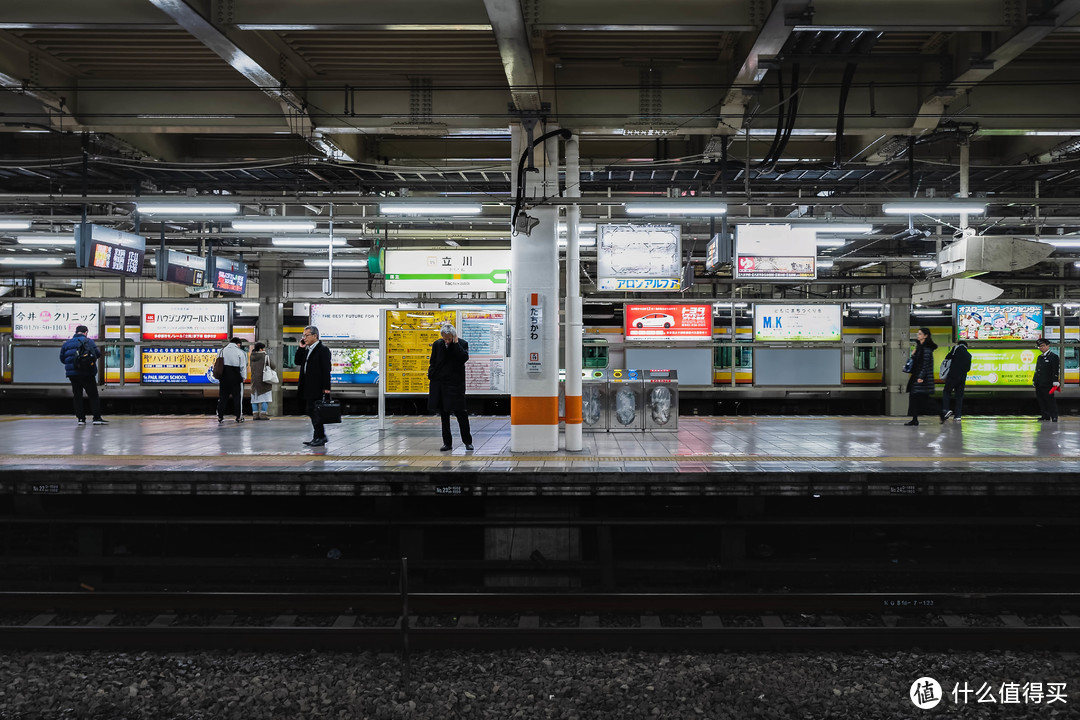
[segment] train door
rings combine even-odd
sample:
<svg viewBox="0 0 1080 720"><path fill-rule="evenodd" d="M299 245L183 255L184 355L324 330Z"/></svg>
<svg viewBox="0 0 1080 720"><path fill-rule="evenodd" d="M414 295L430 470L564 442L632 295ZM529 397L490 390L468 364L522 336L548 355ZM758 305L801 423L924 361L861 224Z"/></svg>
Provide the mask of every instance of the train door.
<svg viewBox="0 0 1080 720"><path fill-rule="evenodd" d="M842 383L850 385L878 385L883 381L882 364L882 330L871 328L844 328L843 333L844 351L844 362Z"/></svg>

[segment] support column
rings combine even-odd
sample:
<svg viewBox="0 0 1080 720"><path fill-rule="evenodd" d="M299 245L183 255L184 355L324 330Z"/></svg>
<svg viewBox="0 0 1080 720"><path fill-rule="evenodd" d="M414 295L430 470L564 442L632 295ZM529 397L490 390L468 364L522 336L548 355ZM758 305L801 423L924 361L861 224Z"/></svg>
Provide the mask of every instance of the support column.
<svg viewBox="0 0 1080 720"><path fill-rule="evenodd" d="M581 375L583 334L582 303L580 288L580 252L579 239L580 207L572 204L566 211L567 223L565 323L565 449L570 452L583 450L582 381ZM575 198L580 197L579 143L576 134L566 144L565 196Z"/></svg>
<svg viewBox="0 0 1080 720"><path fill-rule="evenodd" d="M885 328L884 353L882 361L886 391L886 413L891 416L906 416L908 402L906 387L908 375L903 372L903 367L910 353L911 338L910 333L911 291L910 286L903 284L893 284L885 286L887 297L884 301L888 312L888 320Z"/></svg>
<svg viewBox="0 0 1080 720"><path fill-rule="evenodd" d="M282 296L283 284L281 261L273 258L267 258L260 261L259 290L259 313L256 328L256 340L266 343L268 354L278 372L279 378L284 376L282 368L283 356L282 338L283 318L283 301ZM271 412L278 415L284 415L282 382L273 386Z"/></svg>
<svg viewBox="0 0 1080 720"><path fill-rule="evenodd" d="M531 207L531 203L558 196L558 140L551 140L535 148L533 155L536 171L524 173L525 214L538 221L527 235L523 232L511 237L511 275L508 299L510 326L511 452L558 451L559 292L557 231L558 209L554 203ZM517 180L519 160L529 143L523 126L515 124L512 128L514 154L511 175Z"/></svg>

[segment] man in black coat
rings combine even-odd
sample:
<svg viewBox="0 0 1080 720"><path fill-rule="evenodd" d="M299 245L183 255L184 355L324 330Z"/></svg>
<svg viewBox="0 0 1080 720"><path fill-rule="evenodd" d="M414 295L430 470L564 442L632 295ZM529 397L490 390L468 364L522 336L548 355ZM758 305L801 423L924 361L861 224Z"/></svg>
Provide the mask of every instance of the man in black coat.
<svg viewBox="0 0 1080 720"><path fill-rule="evenodd" d="M309 326L304 329L302 340L304 354L302 362L298 363L300 368L299 381L299 393L305 402L305 412L310 418L313 428L313 438L303 444L312 447L321 447L327 444L325 428L316 411L316 403L322 400L328 400L331 389L331 352L319 339L318 327Z"/></svg>
<svg viewBox="0 0 1080 720"><path fill-rule="evenodd" d="M1060 360L1057 355L1050 350L1050 344L1048 340L1040 337L1037 341L1037 346L1041 353L1037 360L1033 380L1036 396L1041 412L1040 421L1058 422L1058 414L1055 397L1051 390L1060 386L1059 380Z"/></svg>
<svg viewBox="0 0 1080 720"><path fill-rule="evenodd" d="M429 410L441 413L443 442L442 451L451 451L452 443L450 414L454 412L458 421L461 438L467 450L473 450L471 431L466 406L465 390L466 386L465 364L469 359L468 342L459 338L453 325L445 324L440 331L441 338L432 344L428 374L429 382Z"/></svg>
<svg viewBox="0 0 1080 720"><path fill-rule="evenodd" d="M944 379L944 384L942 400L942 413L940 417L942 424L952 416L957 421L962 421L963 400L967 376L971 367L972 356L968 350L966 341L960 341L948 354L946 358L950 363L947 375ZM955 414L951 408L953 395L955 394Z"/></svg>
<svg viewBox="0 0 1080 720"><path fill-rule="evenodd" d="M102 355L94 342L87 337L89 330L85 324L76 327L74 336L66 341L60 349L60 361L64 364L66 374L72 387L74 410L79 426L86 425L86 419L82 394L86 393L92 414L94 426L107 424L100 414L100 403L97 385L98 371L96 361ZM95 360L94 365L87 367L78 367L76 361L82 345L86 345Z"/></svg>

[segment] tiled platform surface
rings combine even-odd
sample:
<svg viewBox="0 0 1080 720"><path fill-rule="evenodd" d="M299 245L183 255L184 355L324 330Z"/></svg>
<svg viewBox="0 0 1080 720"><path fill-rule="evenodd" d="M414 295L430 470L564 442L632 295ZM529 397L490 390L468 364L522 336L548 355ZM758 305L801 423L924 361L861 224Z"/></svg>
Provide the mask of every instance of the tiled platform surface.
<svg viewBox="0 0 1080 720"><path fill-rule="evenodd" d="M1080 422L1071 418L1052 425L1021 417L971 417L942 425L933 417L918 427L904 427L904 418L864 417L681 417L678 432L586 433L582 452L511 453L508 417L473 417L475 452L466 452L459 442L451 453L440 452L439 420L433 417L391 417L382 432L375 417L347 417L341 425L329 427L330 445L313 450L301 445L311 431L306 417L275 417L271 421L217 424L214 417L176 416L113 417L109 426L77 426L72 418L53 416L0 416L0 494L387 495L587 496L592 495L1080 495Z"/></svg>

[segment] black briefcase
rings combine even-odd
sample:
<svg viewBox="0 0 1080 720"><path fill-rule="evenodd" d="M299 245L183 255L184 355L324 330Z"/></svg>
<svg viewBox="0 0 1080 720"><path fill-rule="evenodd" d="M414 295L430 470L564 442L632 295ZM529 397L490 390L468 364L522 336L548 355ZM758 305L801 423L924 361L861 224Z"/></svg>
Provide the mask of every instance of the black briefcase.
<svg viewBox="0 0 1080 720"><path fill-rule="evenodd" d="M341 405L337 402L330 399L325 401L320 401L315 404L315 411L322 424L338 424L342 422L342 418Z"/></svg>

